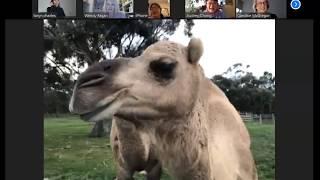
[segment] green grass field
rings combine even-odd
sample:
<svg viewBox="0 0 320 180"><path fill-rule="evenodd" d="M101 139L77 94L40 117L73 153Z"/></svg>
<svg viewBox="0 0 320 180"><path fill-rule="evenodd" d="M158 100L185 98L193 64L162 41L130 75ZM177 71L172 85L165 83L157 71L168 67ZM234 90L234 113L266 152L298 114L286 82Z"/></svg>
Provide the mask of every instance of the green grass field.
<svg viewBox="0 0 320 180"><path fill-rule="evenodd" d="M88 134L93 126L88 123L80 120L76 117L66 116L67 117L55 118L45 118L44 125L44 176L50 180L111 180L115 175L115 166L113 162L111 149L108 138L89 138ZM259 180L275 180L275 138L274 125L266 124L261 125L254 123L248 123L247 126L250 132L252 139L252 147L258 170L259 176ZM134 179L144 179L144 175L136 174ZM166 180L170 179L167 174L163 174L161 179Z"/></svg>

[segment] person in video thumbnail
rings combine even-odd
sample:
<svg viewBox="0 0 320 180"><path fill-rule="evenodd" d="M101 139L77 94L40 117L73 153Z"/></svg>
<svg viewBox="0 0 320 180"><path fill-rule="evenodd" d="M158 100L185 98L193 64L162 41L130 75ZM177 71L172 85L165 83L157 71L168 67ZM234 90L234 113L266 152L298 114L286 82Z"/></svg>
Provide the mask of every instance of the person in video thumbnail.
<svg viewBox="0 0 320 180"><path fill-rule="evenodd" d="M160 19L164 17L162 13L161 12L161 6L157 3L152 3L150 6L150 14L149 18L154 19Z"/></svg>
<svg viewBox="0 0 320 180"><path fill-rule="evenodd" d="M204 11L205 15L209 15L213 18L224 18L225 16L223 12L220 8L220 6L218 2L218 0L206 0L205 10Z"/></svg>
<svg viewBox="0 0 320 180"><path fill-rule="evenodd" d="M278 17L274 14L268 12L270 6L269 4L269 0L254 0L253 3L253 8L255 12L255 13L260 14L269 14L270 16L270 18L276 18Z"/></svg>
<svg viewBox="0 0 320 180"><path fill-rule="evenodd" d="M51 6L47 8L47 13L54 14L57 16L55 17L65 17L65 14L63 8L60 7L60 0L51 0L51 4L52 4Z"/></svg>
<svg viewBox="0 0 320 180"><path fill-rule="evenodd" d="M120 0L84 0L83 3L83 8L85 13L88 13L107 14L108 19L109 18L127 18L127 16L125 12L120 10L119 1Z"/></svg>
<svg viewBox="0 0 320 180"><path fill-rule="evenodd" d="M126 18L126 16L125 12L121 11L120 10L119 5L119 1L117 0L105 0L104 7L103 6L103 11L108 13L109 14L109 18Z"/></svg>

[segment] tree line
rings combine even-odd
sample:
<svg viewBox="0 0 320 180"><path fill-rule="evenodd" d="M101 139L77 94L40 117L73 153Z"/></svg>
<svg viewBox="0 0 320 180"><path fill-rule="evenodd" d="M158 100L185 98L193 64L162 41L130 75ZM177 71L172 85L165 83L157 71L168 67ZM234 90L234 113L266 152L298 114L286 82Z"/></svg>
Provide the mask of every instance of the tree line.
<svg viewBox="0 0 320 180"><path fill-rule="evenodd" d="M235 106L238 111L243 112L250 112L260 114L267 114L275 112L275 77L272 73L265 71L262 76L258 77L254 76L251 72L245 70L250 66L248 64L245 68L241 63L237 63L230 67L229 67L227 71L220 75L216 75L211 79L215 84L219 86L229 99L231 103Z"/></svg>

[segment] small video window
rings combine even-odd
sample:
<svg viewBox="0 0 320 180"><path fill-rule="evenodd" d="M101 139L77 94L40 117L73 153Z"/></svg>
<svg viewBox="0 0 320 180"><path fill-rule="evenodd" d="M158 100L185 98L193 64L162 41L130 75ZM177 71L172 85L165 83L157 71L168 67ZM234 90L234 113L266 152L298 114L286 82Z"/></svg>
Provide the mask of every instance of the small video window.
<svg viewBox="0 0 320 180"><path fill-rule="evenodd" d="M236 13L237 18L252 18L267 19L286 18L286 0L237 0L236 5Z"/></svg>
<svg viewBox="0 0 320 180"><path fill-rule="evenodd" d="M133 6L134 0L83 0L83 5L84 17L87 18L117 18L115 19L122 18L129 18L134 17L134 15L133 10L134 12Z"/></svg>
<svg viewBox="0 0 320 180"><path fill-rule="evenodd" d="M186 0L185 7L185 13L186 18L235 18L235 0Z"/></svg>
<svg viewBox="0 0 320 180"><path fill-rule="evenodd" d="M153 19L160 19L170 17L170 0L148 0L148 18Z"/></svg>
<svg viewBox="0 0 320 180"><path fill-rule="evenodd" d="M43 13L51 16L46 16L48 17L55 17L59 18L68 17L75 17L76 15L76 0L38 0L38 13Z"/></svg>

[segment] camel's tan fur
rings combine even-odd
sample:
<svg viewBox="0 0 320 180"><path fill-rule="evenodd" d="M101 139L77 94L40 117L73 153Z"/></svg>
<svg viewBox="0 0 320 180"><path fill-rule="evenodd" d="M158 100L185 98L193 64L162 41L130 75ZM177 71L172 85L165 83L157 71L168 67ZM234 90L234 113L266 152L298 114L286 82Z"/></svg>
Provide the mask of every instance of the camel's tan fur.
<svg viewBox="0 0 320 180"><path fill-rule="evenodd" d="M120 65L116 72L112 74L112 87L120 87L117 95L111 105L102 112L96 115L92 119L114 116L111 138L119 171L133 167L137 169L146 167L159 169L159 164L149 162L160 161L162 166L166 168L171 176L178 180L256 180L257 176L255 164L250 149L250 138L247 130L239 114L221 90L208 79L204 75L202 68L198 63L203 51L201 40L192 38L187 47L170 41L161 41L147 48L142 55ZM165 80L158 77L150 70L150 64L155 61L160 61L169 64L176 64L171 77ZM86 98L82 98L87 93L84 89L79 100L74 100L72 106L78 107ZM107 104L105 99L97 102L89 102L100 105ZM94 89L104 89L110 92L110 88L100 85ZM108 93L104 95L109 100L115 93ZM117 174L125 174L123 171Z"/></svg>

